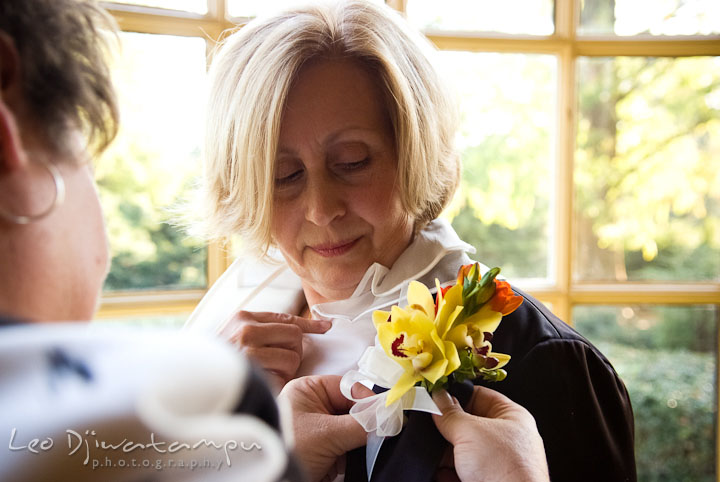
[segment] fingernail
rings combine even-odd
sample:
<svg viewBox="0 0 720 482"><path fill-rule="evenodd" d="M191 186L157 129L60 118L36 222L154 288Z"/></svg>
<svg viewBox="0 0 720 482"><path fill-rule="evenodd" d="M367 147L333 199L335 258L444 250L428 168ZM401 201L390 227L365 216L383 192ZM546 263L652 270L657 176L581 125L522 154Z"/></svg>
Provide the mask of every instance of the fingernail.
<svg viewBox="0 0 720 482"><path fill-rule="evenodd" d="M436 391L432 393L432 398L440 410L444 412L448 408L450 408L453 404L453 400L449 393L443 389L442 390Z"/></svg>

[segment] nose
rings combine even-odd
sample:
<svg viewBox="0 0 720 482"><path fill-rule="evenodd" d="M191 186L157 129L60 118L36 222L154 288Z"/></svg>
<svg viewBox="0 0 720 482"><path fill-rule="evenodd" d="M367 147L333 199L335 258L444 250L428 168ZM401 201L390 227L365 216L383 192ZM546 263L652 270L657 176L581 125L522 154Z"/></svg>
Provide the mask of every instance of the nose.
<svg viewBox="0 0 720 482"><path fill-rule="evenodd" d="M341 186L340 186L326 175L323 175L308 179L304 195L305 209L305 216L308 221L318 226L327 226L334 220L343 216L346 211L346 200Z"/></svg>

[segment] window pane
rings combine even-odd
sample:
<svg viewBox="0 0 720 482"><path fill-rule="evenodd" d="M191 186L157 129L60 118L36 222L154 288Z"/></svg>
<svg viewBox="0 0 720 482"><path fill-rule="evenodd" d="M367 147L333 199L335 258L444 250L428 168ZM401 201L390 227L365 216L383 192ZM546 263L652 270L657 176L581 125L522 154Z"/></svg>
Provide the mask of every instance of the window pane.
<svg viewBox="0 0 720 482"><path fill-rule="evenodd" d="M441 2L434 0L407 0L407 16L408 20L422 30L499 32L508 34L551 35L554 31L554 0L448 0Z"/></svg>
<svg viewBox="0 0 720 482"><path fill-rule="evenodd" d="M715 481L716 357L718 310L715 306L669 307L665 306L627 306L623 307L581 306L573 310L574 326L605 354L625 383L630 395L635 415L635 439L638 480L674 480Z"/></svg>
<svg viewBox="0 0 720 482"><path fill-rule="evenodd" d="M96 176L107 220L113 264L104 288L111 290L205 287L206 282L206 253L200 244L188 240L182 231L173 227L167 221L172 217L167 208L178 202L200 171L200 148L205 85L205 43L204 39L132 33L121 33L122 48L114 63L113 72L120 103L122 120L120 136L97 164Z"/></svg>
<svg viewBox="0 0 720 482"><path fill-rule="evenodd" d="M708 35L720 33L720 2L713 0L584 0L582 3L579 33L589 35L616 35L620 36L647 35Z"/></svg>
<svg viewBox="0 0 720 482"><path fill-rule="evenodd" d="M151 7L190 12L204 15L208 13L207 4L207 0L109 0L109 3L127 4Z"/></svg>
<svg viewBox="0 0 720 482"><path fill-rule="evenodd" d="M552 185L551 169L555 142L557 61L553 56L539 55L454 52L439 53L439 69L455 87L460 100L462 123L458 144L462 154L463 176L458 194L444 215L451 220L460 237L478 248L477 259L488 265L502 266L504 275L514 278L544 278L548 276L548 239Z"/></svg>
<svg viewBox="0 0 720 482"><path fill-rule="evenodd" d="M576 254L575 278L583 280L720 280L720 129L720 58L619 58L580 58L578 64L579 113L575 172Z"/></svg>
<svg viewBox="0 0 720 482"><path fill-rule="evenodd" d="M228 15L232 17L242 17L247 18L252 17L269 15L281 10L298 6L308 5L308 0L227 0ZM383 4L385 0L366 0L378 4Z"/></svg>

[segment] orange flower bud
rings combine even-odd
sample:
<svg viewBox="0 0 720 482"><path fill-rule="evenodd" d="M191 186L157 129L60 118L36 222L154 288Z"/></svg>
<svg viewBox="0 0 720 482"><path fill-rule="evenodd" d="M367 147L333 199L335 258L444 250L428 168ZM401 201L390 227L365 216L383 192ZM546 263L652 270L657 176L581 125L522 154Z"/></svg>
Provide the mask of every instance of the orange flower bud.
<svg viewBox="0 0 720 482"><path fill-rule="evenodd" d="M470 277L471 269L473 268L474 264L468 264L460 267L458 271L457 279L457 283L461 285L462 286L464 278L469 277Z"/></svg>
<svg viewBox="0 0 720 482"><path fill-rule="evenodd" d="M508 282L495 279L496 288L494 296L490 299L490 307L493 311L500 312L504 316L509 314L516 310L523 302L523 298L514 294Z"/></svg>

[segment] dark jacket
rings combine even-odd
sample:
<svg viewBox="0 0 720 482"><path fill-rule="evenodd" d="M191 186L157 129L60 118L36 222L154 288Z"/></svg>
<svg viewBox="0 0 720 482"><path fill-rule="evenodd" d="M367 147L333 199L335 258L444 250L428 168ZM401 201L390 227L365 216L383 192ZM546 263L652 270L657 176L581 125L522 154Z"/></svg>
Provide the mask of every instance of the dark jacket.
<svg viewBox="0 0 720 482"><path fill-rule="evenodd" d="M503 382L483 384L504 394L531 412L543 439L552 481L636 481L636 471L634 449L634 424L631 404L627 390L609 362L593 345L544 307L539 301L516 289L525 299L522 305L513 313L503 319L493 338L493 351L510 354L512 358L506 367L508 376Z"/></svg>
<svg viewBox="0 0 720 482"><path fill-rule="evenodd" d="M555 482L600 481L636 481L633 414L627 390L609 362L594 346L529 295L514 289L526 299L517 310L503 319L493 338L493 351L509 354L513 357L505 368L509 376L502 382L479 382L484 385L504 394L527 409L534 417L544 442L551 480ZM429 414L417 412L406 412L409 421L399 435L385 440L373 472L373 481L431 481L447 444L435 428ZM364 447L349 454L346 481L366 480ZM454 393L461 402L469 399L469 392Z"/></svg>

